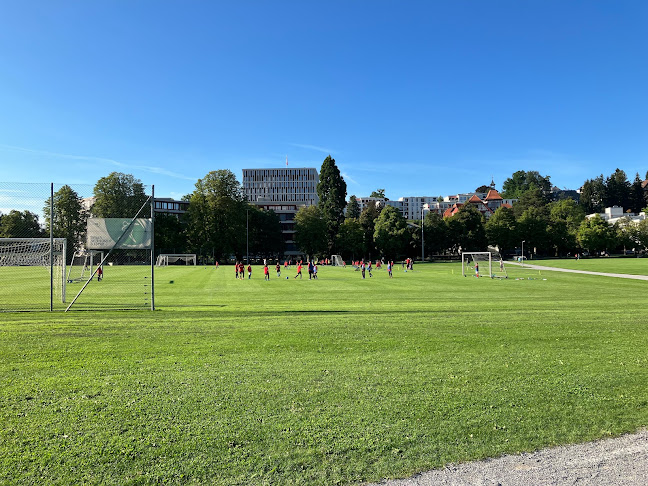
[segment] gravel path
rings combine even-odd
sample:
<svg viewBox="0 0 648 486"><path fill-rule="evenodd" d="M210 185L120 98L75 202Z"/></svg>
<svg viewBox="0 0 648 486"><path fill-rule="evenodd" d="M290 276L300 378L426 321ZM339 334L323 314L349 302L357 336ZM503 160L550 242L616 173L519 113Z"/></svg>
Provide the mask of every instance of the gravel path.
<svg viewBox="0 0 648 486"><path fill-rule="evenodd" d="M422 473L408 479L388 480L377 484L385 486L527 486L566 485L645 486L648 482L648 430L643 430L638 433L582 444L551 448L531 453L504 456L496 459L491 459L456 465L451 464L441 469Z"/></svg>
<svg viewBox="0 0 648 486"><path fill-rule="evenodd" d="M455 465L450 464L441 469L422 473L408 479L388 480L372 485L393 486L524 486L573 485L640 486L648 485L648 431L642 429L639 433L582 444L550 448L539 451ZM532 269L576 273L643 280L648 280L648 276L597 272L541 266L525 263L523 267ZM506 263L520 265L512 262Z"/></svg>
<svg viewBox="0 0 648 486"><path fill-rule="evenodd" d="M536 270L542 270L575 273L621 278L632 279L644 280L648 280L648 275L637 275L613 273L609 273L590 271L551 267L524 263L524 268ZM507 262L506 265L512 265L523 266L519 263L513 262Z"/></svg>

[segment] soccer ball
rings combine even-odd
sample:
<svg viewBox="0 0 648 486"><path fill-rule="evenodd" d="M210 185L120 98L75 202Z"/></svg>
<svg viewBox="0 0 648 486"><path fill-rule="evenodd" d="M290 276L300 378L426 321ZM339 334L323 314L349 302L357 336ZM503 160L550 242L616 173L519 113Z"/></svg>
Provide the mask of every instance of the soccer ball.
<svg viewBox="0 0 648 486"><path fill-rule="evenodd" d="M286 275L286 279L289 279L288 275L287 277Z"/></svg>

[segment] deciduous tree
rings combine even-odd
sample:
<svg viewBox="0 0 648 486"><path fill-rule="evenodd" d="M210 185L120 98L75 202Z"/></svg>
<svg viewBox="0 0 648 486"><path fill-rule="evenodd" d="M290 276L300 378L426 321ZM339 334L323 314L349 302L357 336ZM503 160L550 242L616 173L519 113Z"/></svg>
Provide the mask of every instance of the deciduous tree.
<svg viewBox="0 0 648 486"><path fill-rule="evenodd" d="M318 206L309 206L300 208L295 217L295 235L296 243L300 250L307 254L310 258L325 255L327 251L327 225L322 213Z"/></svg>
<svg viewBox="0 0 648 486"><path fill-rule="evenodd" d="M109 176L99 179L94 188L94 194L96 200L91 209L92 214L98 217L109 218L133 218L146 201L147 197L142 182L131 175L117 172L112 172ZM148 217L151 211L146 207L140 215L140 217Z"/></svg>

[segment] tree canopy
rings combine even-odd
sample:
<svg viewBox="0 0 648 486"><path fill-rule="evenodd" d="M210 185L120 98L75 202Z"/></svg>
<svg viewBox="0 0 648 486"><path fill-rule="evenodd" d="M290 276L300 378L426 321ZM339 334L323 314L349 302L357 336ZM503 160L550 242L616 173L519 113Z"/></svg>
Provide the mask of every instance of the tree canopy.
<svg viewBox="0 0 648 486"><path fill-rule="evenodd" d="M91 210L94 215L98 217L109 218L133 218L144 204L148 197L145 193L144 187L141 180L135 178L131 175L117 172L112 172L109 176L99 179L94 188L94 196L97 198ZM151 214L147 207L139 217L147 217Z"/></svg>
<svg viewBox="0 0 648 486"><path fill-rule="evenodd" d="M48 232L51 224L53 236L57 238L66 238L67 242L67 260L82 247L86 233L87 215L84 209L79 195L69 185L64 185L54 193L53 207L54 213L52 218L50 214L50 197L46 200L43 210L45 217L45 226Z"/></svg>

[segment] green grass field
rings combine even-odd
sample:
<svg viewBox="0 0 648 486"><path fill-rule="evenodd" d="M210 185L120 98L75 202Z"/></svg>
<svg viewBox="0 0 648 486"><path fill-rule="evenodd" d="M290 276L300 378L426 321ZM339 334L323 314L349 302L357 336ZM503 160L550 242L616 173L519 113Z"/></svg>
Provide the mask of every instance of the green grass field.
<svg viewBox="0 0 648 486"><path fill-rule="evenodd" d="M232 267L169 267L156 270L156 312L103 310L88 312L0 314L0 483L103 484L344 484L405 476L445 464L616 435L648 425L648 309L642 304L648 282L508 267L509 280L462 277L460 264L428 264L406 273L398 269L390 281L383 269L363 281L354 269L321 268L319 281L293 280L294 269L265 283L260 266L254 268L253 280L236 281Z"/></svg>

